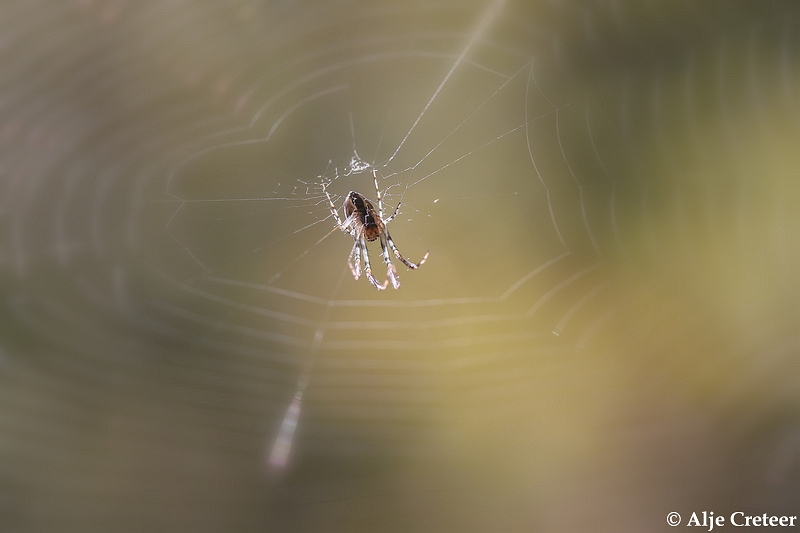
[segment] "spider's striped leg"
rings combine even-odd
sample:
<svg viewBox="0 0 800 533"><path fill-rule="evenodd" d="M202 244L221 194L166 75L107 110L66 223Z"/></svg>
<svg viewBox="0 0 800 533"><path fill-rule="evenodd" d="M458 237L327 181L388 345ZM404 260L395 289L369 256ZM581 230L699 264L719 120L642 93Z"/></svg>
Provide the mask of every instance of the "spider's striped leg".
<svg viewBox="0 0 800 533"><path fill-rule="evenodd" d="M379 290L383 290L387 288L389 280L388 279L382 284L378 283L374 277L372 273L367 247L365 242L363 236L359 238L359 243L364 262L364 268L367 279Z"/></svg>
<svg viewBox="0 0 800 533"><path fill-rule="evenodd" d="M387 269L387 281L391 281L393 288L397 290L400 286L400 282L398 274L389 254L389 249L387 245L387 237L383 234L381 234L380 242L382 251L381 254L386 265Z"/></svg>
<svg viewBox="0 0 800 533"><path fill-rule="evenodd" d="M328 192L326 183L322 180L322 188L327 198L329 205L330 210L336 221L337 225L342 231L346 231L345 227L350 224L343 223L339 217L338 213L334 204Z"/></svg>
<svg viewBox="0 0 800 533"><path fill-rule="evenodd" d="M383 220L384 224L388 224L389 222L395 218L399 211L402 202L399 202L397 206L392 215L391 215L387 218Z"/></svg>
<svg viewBox="0 0 800 533"><path fill-rule="evenodd" d="M378 184L376 170L373 165L372 172L378 205L378 212L381 219L383 218L382 207L382 198Z"/></svg>
<svg viewBox="0 0 800 533"><path fill-rule="evenodd" d="M348 265L355 279L358 280L361 274L361 259L360 255L361 249L359 240L355 240L353 247L348 258Z"/></svg>
<svg viewBox="0 0 800 533"><path fill-rule="evenodd" d="M422 259L418 263L414 263L410 261L403 257L394 243L388 231L386 231L386 238L389 245L398 259L404 263L408 267L412 269L416 269L425 263L429 255L429 251L426 252Z"/></svg>
<svg viewBox="0 0 800 533"><path fill-rule="evenodd" d="M352 227L355 225L353 223L356 218L356 214L354 214L344 220L338 227L341 231L350 235L357 240L358 231L356 227ZM352 250L351 253L352 256Z"/></svg>

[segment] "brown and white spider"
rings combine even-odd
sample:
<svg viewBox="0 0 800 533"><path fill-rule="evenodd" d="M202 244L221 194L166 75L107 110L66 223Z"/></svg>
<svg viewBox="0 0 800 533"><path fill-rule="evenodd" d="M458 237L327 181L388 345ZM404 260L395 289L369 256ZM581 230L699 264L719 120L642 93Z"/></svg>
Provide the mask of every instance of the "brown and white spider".
<svg viewBox="0 0 800 533"><path fill-rule="evenodd" d="M385 290L390 281L394 289L400 288L400 280L389 253L389 247L398 259L411 269L416 269L426 262L428 251L418 263L414 263L404 258L394 243L387 228L388 223L398 215L400 202L390 217L383 219L382 195L377 182L377 177L373 168L373 177L377 195L378 211L364 195L354 191L349 192L343 203L344 221L340 219L339 215L327 190L327 185L323 180L322 187L328 201L330 209L339 229L353 237L354 243L348 258L348 264L355 279L359 280L361 273L361 262L363 257L363 266L367 279L379 290ZM387 268L387 278L382 284L377 281L372 273L366 242L370 242L380 239L383 260Z"/></svg>

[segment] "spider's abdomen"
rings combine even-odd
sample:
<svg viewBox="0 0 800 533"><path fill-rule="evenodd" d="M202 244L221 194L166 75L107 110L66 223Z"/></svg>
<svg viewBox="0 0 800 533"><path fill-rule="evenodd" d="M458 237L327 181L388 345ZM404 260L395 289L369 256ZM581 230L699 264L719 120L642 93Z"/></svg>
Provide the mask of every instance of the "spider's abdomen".
<svg viewBox="0 0 800 533"><path fill-rule="evenodd" d="M355 213L355 223L362 227L364 238L368 241L374 241L380 237L381 229L376 219L378 218L373 206L364 196L352 190L345 199L344 206L345 216L348 218Z"/></svg>
<svg viewBox="0 0 800 533"><path fill-rule="evenodd" d="M371 225L364 225L364 236L367 241L375 241L380 235L380 230L378 226L374 223Z"/></svg>

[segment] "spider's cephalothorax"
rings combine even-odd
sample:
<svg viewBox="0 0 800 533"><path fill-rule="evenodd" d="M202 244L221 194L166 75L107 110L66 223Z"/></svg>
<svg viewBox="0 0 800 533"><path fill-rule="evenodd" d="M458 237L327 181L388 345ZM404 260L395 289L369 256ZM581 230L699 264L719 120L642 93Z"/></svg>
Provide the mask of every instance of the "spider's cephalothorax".
<svg viewBox="0 0 800 533"><path fill-rule="evenodd" d="M416 269L425 262L428 256L427 251L419 263L413 263L402 256L393 241L386 226L398 214L400 203L390 217L384 219L382 212L382 196L377 182L377 178L373 168L373 176L377 195L378 211L366 197L356 191L350 191L346 197L343 205L345 220L341 220L328 192L326 183L322 182L322 187L328 200L331 212L337 223L339 229L351 235L355 241L348 259L348 264L355 279L359 279L363 262L364 271L368 280L379 290L384 290L390 282L395 290L401 286L398 274L389 254L389 247L393 251L394 255L409 268ZM387 278L383 283L379 283L372 274L366 241L371 242L380 239L383 260L387 267Z"/></svg>

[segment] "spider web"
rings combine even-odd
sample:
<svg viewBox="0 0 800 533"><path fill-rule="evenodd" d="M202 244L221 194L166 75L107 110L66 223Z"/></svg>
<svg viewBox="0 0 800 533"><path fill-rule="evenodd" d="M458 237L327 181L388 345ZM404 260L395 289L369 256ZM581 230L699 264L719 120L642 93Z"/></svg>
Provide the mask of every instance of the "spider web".
<svg viewBox="0 0 800 533"><path fill-rule="evenodd" d="M633 470L645 472L673 489L697 478L696 502L736 502L791 502L797 473L796 377L797 265L796 155L796 31L779 4L758 13L734 13L717 28L702 8L636 8L619 4L531 6L507 1L409 3L257 4L86 2L42 20L19 6L16 16L56 30L29 51L22 35L12 34L5 78L27 80L6 90L2 199L8 356L0 360L20 414L8 422L8 447L22 466L6 470L17 515L45 523L110 524L120 516L109 508L161 523L231 525L218 494L226 492L244 527L267 524L289 530L374 529L391 519L420 530L442 521L454 529L574 528L589 516L602 515L611 531L621 518L607 510L623 499L655 508ZM397 262L402 288L378 292L363 279L354 280L346 263L353 239L335 228L323 183L339 209L348 190L376 199L373 172L384 197L384 216L402 204L389 229L402 254L414 262L430 251L427 263L413 272ZM667 512L658 509L625 515L647 530ZM46 475L39 456L56 465L56 474L43 493L29 480ZM723 498L719 486L740 486L753 475L752 492ZM757 466L730 479L723 475L744 455ZM370 245L373 272L383 280L380 248ZM144 488L161 485L168 496L154 505ZM89 497L63 495L77 476ZM588 493L577 515L565 503ZM772 493L759 482L764 471L773 477ZM73 438L65 445L50 443L44 436ZM353 510L367 499L380 511ZM659 27L665 16L681 29Z"/></svg>
<svg viewBox="0 0 800 533"><path fill-rule="evenodd" d="M245 338L273 341L277 349L296 348L309 353L295 357L305 367L270 456L272 465L285 466L307 386L333 371L352 381L352 372L364 364L405 365L417 379L427 380L432 366L442 369L470 358L470 351L486 358L485 347L514 346L560 334L610 285L603 271L596 217L610 219L614 213L592 205L595 190L606 196L613 190L606 176L584 186L570 165L560 132L590 119L591 107L564 94L548 97L537 82L537 57L520 53L515 44L492 40L492 29L504 6L498 1L489 4L472 29L443 33L426 27L425 12L412 15L410 33L377 37L372 23L348 24L349 42L293 55L290 65L274 64L275 73L257 80L238 103L249 122L193 141L163 183L169 217L152 249L154 265L179 265L179 273L164 267L164 274L194 297L213 302L235 314L235 320L223 320L192 311L196 306L165 304L159 311ZM402 212L390 226L406 254L419 258L428 247L439 260L404 276L403 292L377 295L372 287L351 280L344 260L352 244L336 232L322 184L331 192L338 207L348 190L357 190L375 199L373 169L384 195L385 212L402 201ZM373 388L371 372L345 402L362 405L363 386L372 396L415 394L417 385ZM375 420L406 419L405 407L388 406L373 413ZM552 166L569 172L570 181L551 180ZM333 395L342 394L335 381L327 385ZM577 241L567 245L561 226ZM460 26L476 18L470 8ZM349 445L375 446L358 438ZM254 325L242 329L242 318ZM251 293L244 304L240 294ZM551 138L544 147L540 136ZM537 315L555 313L544 320Z"/></svg>

